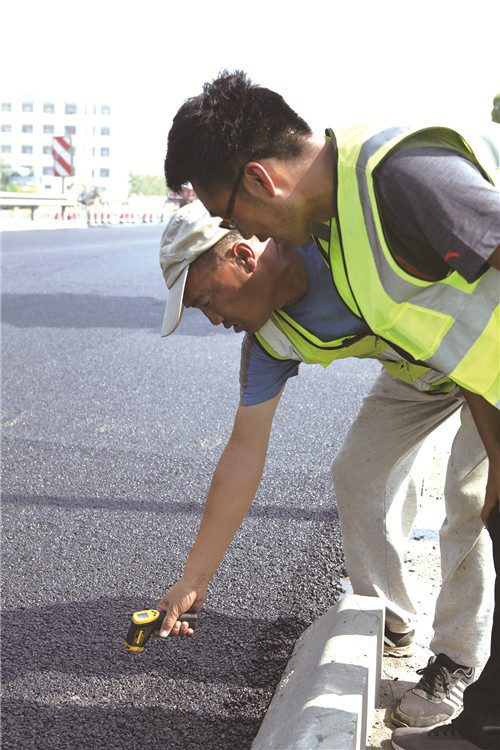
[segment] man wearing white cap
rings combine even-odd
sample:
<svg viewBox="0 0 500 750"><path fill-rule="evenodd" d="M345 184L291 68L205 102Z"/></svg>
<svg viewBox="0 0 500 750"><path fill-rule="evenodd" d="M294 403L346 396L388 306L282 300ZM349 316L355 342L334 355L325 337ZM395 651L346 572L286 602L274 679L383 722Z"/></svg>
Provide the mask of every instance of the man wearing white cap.
<svg viewBox="0 0 500 750"><path fill-rule="evenodd" d="M174 213L163 234L160 251L160 261L167 286L169 290L162 329L162 337L171 334L180 322L184 305L200 308L214 324L222 323L226 328L234 327L237 332L244 330L253 334L265 325L274 310L292 303L304 294L307 283L305 272L292 246L283 244L278 247L271 239L261 243L256 237L246 240L233 230L220 228L220 219L214 220L198 200ZM211 269L224 267L227 271L222 280L206 271L209 264ZM233 292L237 290L239 296L235 299ZM213 287L207 288L209 281ZM263 308L256 305L257 300Z"/></svg>
<svg viewBox="0 0 500 750"><path fill-rule="evenodd" d="M213 221L198 200L174 214L163 234L160 252L160 260L166 284L169 290L161 333L162 337L168 336L176 329L181 319L184 307L183 302L184 291L190 264L216 244L228 234L228 230L218 227L217 223L212 230Z"/></svg>

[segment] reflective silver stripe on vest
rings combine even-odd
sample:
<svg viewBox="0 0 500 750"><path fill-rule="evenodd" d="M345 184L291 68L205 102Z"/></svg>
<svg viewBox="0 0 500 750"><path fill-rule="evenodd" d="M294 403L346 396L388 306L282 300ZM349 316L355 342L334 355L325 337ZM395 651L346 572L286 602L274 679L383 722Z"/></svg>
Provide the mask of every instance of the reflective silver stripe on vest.
<svg viewBox="0 0 500 750"><path fill-rule="evenodd" d="M306 359L294 344L288 339L286 335L270 317L267 322L261 328L258 332L262 337L272 348L280 356L286 359L296 360L305 363Z"/></svg>
<svg viewBox="0 0 500 750"><path fill-rule="evenodd" d="M410 131L409 127L393 127L381 131L365 142L361 148L356 167L359 194L367 232L380 281L387 295L396 303L409 301L425 309L434 310L450 316L455 319L458 312L463 310L471 301L471 295L445 283L439 283L439 296L434 285L423 287L402 279L391 267L385 257L376 227L368 188L367 165L370 158L389 141L401 134ZM475 291L475 304L474 315L467 320L469 336L475 339L479 337L490 319L492 313L498 303L500 273L494 269L490 269L480 281ZM449 372L457 366L469 345L465 342L463 331L454 323L443 339L438 349L428 361L435 368ZM491 296L491 305L476 305L479 298L484 300Z"/></svg>
<svg viewBox="0 0 500 750"><path fill-rule="evenodd" d="M500 291L500 272L491 267L480 280L473 295L462 293L462 306L460 310L460 320L464 318L469 307L469 314L467 318L467 330L475 340L480 337L490 320L494 309L498 303ZM464 332L462 326L456 320L442 340L440 345L434 354L429 358L428 362L438 369L444 365L455 369L462 359L464 352ZM491 298L491 306L477 304L478 300ZM452 317L457 317L457 311Z"/></svg>

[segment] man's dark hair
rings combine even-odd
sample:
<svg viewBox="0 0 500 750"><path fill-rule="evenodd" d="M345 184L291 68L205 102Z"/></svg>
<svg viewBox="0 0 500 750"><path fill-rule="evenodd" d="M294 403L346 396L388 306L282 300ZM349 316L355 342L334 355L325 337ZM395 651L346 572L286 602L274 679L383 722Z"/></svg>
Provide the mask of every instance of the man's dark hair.
<svg viewBox="0 0 500 750"><path fill-rule="evenodd" d="M253 84L243 71L223 71L215 80L204 85L201 95L189 99L182 105L174 118L169 134L167 152L165 160L165 175L168 187L178 193L186 183L195 181L207 188L231 182L243 164L253 159L272 157L280 159L294 158L302 152L305 138L312 132L308 124L294 112L279 94L266 88Z"/></svg>

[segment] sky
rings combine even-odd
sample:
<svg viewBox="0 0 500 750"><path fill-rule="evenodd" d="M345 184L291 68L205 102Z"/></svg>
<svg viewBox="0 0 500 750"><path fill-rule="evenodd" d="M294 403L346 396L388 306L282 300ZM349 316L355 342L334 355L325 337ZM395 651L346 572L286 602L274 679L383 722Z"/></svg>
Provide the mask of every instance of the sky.
<svg viewBox="0 0 500 750"><path fill-rule="evenodd" d="M489 127L493 98L500 90L500 0L477 0L463 4L453 0L340 0L316 0L289 2L278 0L208 0L134 0L88 0L79 3L72 0L12 0L3 4L2 16L0 94L24 93L69 100L87 100L111 103L122 157L130 171L161 176L169 127L182 101L201 92L203 82L212 80L223 69L244 69L253 81L277 91L316 130L379 118L401 122L424 118L456 123L465 119L484 128Z"/></svg>

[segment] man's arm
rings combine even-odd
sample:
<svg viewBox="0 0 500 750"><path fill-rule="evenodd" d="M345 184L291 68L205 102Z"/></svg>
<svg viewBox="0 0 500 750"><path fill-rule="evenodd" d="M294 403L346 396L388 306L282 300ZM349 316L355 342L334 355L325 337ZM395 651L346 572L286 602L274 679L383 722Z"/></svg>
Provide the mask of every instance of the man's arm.
<svg viewBox="0 0 500 750"><path fill-rule="evenodd" d="M197 538L190 552L182 577L159 602L159 608L167 612L160 633L164 637L172 630L172 635L185 634L188 629L187 623L182 624L177 620L181 614L191 608L198 610L203 604L209 583L251 505L260 482L266 458L270 432L275 411L283 390L274 398L260 404L238 408L231 436L219 460L213 476Z"/></svg>
<svg viewBox="0 0 500 750"><path fill-rule="evenodd" d="M478 394L466 390L461 388L470 409L480 436L486 450L489 462L489 468L484 507L481 514L482 521L487 527L489 514L494 506L500 502L500 410L491 404Z"/></svg>
<svg viewBox="0 0 500 750"><path fill-rule="evenodd" d="M485 446L489 462L489 469L484 507L481 516L483 523L487 526L488 517L495 504L500 503L500 411L479 395L461 388L470 409L482 441ZM489 258L487 262L493 267L500 271L500 244Z"/></svg>

